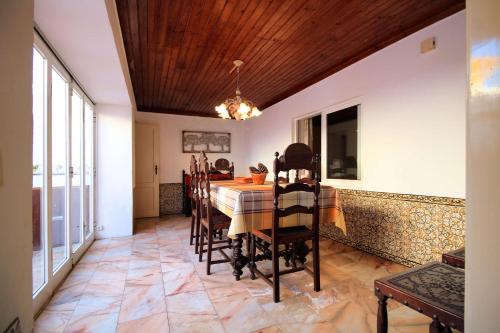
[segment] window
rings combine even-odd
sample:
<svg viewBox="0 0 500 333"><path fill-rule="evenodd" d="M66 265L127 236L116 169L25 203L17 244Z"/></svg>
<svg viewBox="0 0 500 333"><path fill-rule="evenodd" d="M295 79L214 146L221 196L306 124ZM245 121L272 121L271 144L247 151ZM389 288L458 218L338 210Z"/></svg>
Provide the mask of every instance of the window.
<svg viewBox="0 0 500 333"><path fill-rule="evenodd" d="M33 293L35 293L45 284L46 280L45 269L46 265L45 250L45 239L43 231L46 227L45 210L44 200L45 196L45 182L44 159L46 153L44 147L45 129L44 131L45 115L45 75L46 61L37 49L33 49L33 104L32 108L33 118L33 124L32 163L33 167L32 180L32 216L33 238L32 243L33 247L32 251Z"/></svg>
<svg viewBox="0 0 500 333"><path fill-rule="evenodd" d="M72 79L70 75L39 36L35 34L33 52L33 106L32 113L33 119L32 166L32 218L33 240L32 244L33 300L34 311L37 312L48 299L70 270L72 265L92 243L94 236L92 225L94 210L94 194L95 174L94 170L95 138L95 119L93 106L90 100Z"/></svg>
<svg viewBox="0 0 500 333"><path fill-rule="evenodd" d="M327 114L327 178L332 179L359 179L358 164L358 115L359 105L356 105Z"/></svg>
<svg viewBox="0 0 500 333"><path fill-rule="evenodd" d="M83 133L83 99L79 93L74 89L72 92L71 119L71 149L72 153L71 158L72 167L71 188L71 217L70 221L71 229L72 251L75 252L81 244L83 239L83 235L81 226L82 224L82 186L81 160L82 148L82 142L81 138Z"/></svg>
<svg viewBox="0 0 500 333"><path fill-rule="evenodd" d="M68 258L68 253L66 245L66 231L67 211L66 202L67 180L66 174L67 170L67 156L66 143L67 145L66 125L68 109L68 83L53 67L52 72L52 98L51 117L52 121L51 125L52 141L52 205L51 209L52 245L53 271L57 270L62 263Z"/></svg>
<svg viewBox="0 0 500 333"><path fill-rule="evenodd" d="M84 159L85 163L84 190L83 197L84 195L84 209L83 222L84 234L86 239L90 236L93 231L94 194L94 171L93 173L94 165L94 111L92 107L89 103L85 103L84 114Z"/></svg>

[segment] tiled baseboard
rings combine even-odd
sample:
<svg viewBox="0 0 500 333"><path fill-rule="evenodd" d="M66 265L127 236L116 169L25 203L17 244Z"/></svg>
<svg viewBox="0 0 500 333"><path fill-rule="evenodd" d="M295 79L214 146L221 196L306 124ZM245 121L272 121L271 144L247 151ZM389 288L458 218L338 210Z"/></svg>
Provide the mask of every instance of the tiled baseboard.
<svg viewBox="0 0 500 333"><path fill-rule="evenodd" d="M182 183L165 183L160 185L159 189L160 195L160 200L159 198L160 206L160 215L176 214L180 214L182 211Z"/></svg>
<svg viewBox="0 0 500 333"><path fill-rule="evenodd" d="M441 260L441 254L464 246L465 238L465 199L400 194L340 189L347 230L346 236L337 228L330 225L321 225L321 235L402 264L409 267L435 260Z"/></svg>

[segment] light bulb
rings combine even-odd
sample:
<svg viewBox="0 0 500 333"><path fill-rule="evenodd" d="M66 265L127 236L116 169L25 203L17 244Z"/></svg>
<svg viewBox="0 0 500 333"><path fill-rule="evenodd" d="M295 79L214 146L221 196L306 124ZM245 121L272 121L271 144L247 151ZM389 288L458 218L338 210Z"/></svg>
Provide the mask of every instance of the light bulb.
<svg viewBox="0 0 500 333"><path fill-rule="evenodd" d="M222 112L219 112L219 116L224 119L230 119L230 118L229 114L227 110L222 110Z"/></svg>
<svg viewBox="0 0 500 333"><path fill-rule="evenodd" d="M257 107L254 107L253 106L252 111L250 115L252 117L256 117L261 115L262 113Z"/></svg>
<svg viewBox="0 0 500 333"><path fill-rule="evenodd" d="M227 109L225 104L223 103L215 107L216 112L219 112L217 113L222 114L227 113Z"/></svg>
<svg viewBox="0 0 500 333"><path fill-rule="evenodd" d="M250 110L250 108L247 104L243 102L243 103L240 104L238 109L238 113L241 115L245 114L246 116Z"/></svg>

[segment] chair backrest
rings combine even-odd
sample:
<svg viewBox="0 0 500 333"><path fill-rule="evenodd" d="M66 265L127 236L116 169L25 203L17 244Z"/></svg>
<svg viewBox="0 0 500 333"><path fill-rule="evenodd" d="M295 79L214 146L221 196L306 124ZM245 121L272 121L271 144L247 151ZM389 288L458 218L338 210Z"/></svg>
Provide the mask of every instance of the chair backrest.
<svg viewBox="0 0 500 333"><path fill-rule="evenodd" d="M205 152L202 151L199 156L198 171L199 171L198 192L201 212L201 216L209 218L209 223L211 223L212 215L212 207L210 199L210 167Z"/></svg>
<svg viewBox="0 0 500 333"><path fill-rule="evenodd" d="M192 209L196 209L198 197L198 187L199 177L198 164L194 155L192 155L190 161L190 185L191 197Z"/></svg>
<svg viewBox="0 0 500 333"><path fill-rule="evenodd" d="M319 226L319 205L320 183L319 175L320 161L318 154L314 155L310 147L302 143L295 143L288 146L285 150L284 154L280 157L278 152L275 153L274 168L273 206L273 239L276 231L276 237L279 227L279 218L288 216L294 214L308 214L313 215L313 230L318 230ZM313 192L314 199L313 206L309 207L303 206L299 204L282 209L279 208L279 197L287 193L296 192ZM280 186L279 181L279 172L287 172L287 176L290 170L296 170L297 175L300 170L306 170L312 173L315 179L302 181L296 177L296 181L285 186Z"/></svg>
<svg viewBox="0 0 500 333"><path fill-rule="evenodd" d="M234 178L234 163L224 158L220 158L215 161L213 165L210 162L210 170L213 171L228 171L232 178Z"/></svg>

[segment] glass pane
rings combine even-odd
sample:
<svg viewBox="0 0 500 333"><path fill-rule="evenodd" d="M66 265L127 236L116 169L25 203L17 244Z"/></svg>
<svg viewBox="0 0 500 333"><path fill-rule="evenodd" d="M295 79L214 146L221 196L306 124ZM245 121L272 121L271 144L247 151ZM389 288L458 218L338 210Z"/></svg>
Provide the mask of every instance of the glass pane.
<svg viewBox="0 0 500 333"><path fill-rule="evenodd" d="M334 112L327 115L327 177L331 179L358 179L358 114L358 105L357 105Z"/></svg>
<svg viewBox="0 0 500 333"><path fill-rule="evenodd" d="M53 68L52 73L52 169L52 243L53 271L68 257L66 249L66 209L65 205L66 201L66 175L67 169L66 160L66 135L67 83Z"/></svg>
<svg viewBox="0 0 500 333"><path fill-rule="evenodd" d="M93 124L94 126L93 117L93 110L89 104L85 103L85 116L84 121L85 133L84 131L85 139L85 176L84 199L84 205L85 209L84 216L84 231L86 237L91 234L93 223L93 194L94 190L93 185L93 165L94 161L93 154L94 143Z"/></svg>
<svg viewBox="0 0 500 333"><path fill-rule="evenodd" d="M81 173L81 165L82 143L81 137L83 128L82 123L82 117L83 101L76 91L73 91L71 113L72 111L71 124L71 159L73 170L71 193L71 231L72 249L74 253L78 249L82 242L81 221L81 206L83 202L81 195L82 190L81 183L82 174Z"/></svg>
<svg viewBox="0 0 500 333"><path fill-rule="evenodd" d="M321 115L317 115L312 117L301 119L297 121L297 142L306 144L310 147L314 155L318 154L321 158ZM301 170L300 178L307 177L313 176L303 170ZM321 179L321 170L319 175Z"/></svg>
<svg viewBox="0 0 500 333"><path fill-rule="evenodd" d="M44 245L46 225L44 218L44 202L43 198L44 180L44 112L45 60L37 50L33 48L33 139L32 162L33 166L32 181L32 242L33 246L32 261L33 289L33 294L46 282L45 267L45 243Z"/></svg>

